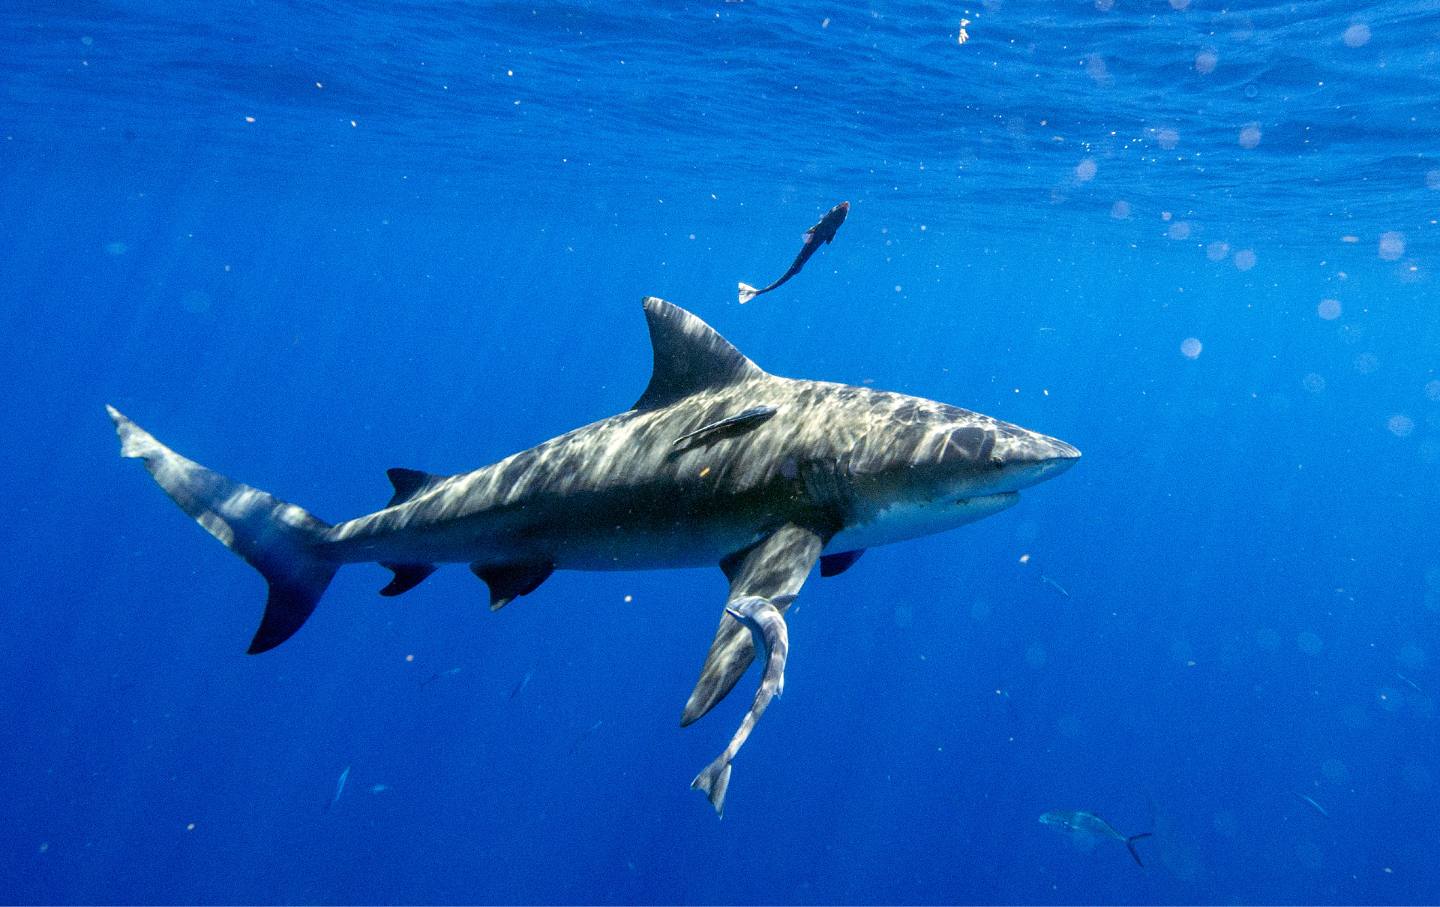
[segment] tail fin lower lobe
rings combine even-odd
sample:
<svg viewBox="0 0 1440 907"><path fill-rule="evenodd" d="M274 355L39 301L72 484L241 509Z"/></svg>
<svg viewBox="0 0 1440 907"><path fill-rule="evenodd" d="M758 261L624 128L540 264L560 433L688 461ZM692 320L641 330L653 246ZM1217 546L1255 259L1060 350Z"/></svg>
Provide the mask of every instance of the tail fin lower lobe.
<svg viewBox="0 0 1440 907"><path fill-rule="evenodd" d="M247 650L252 654L268 651L290 638L310 616L340 565L321 556L318 545L329 525L299 507L280 500L260 490L233 481L174 452L114 408L106 406L121 442L121 456L142 459L151 475L182 510L196 520L206 531L257 569L269 583L269 594L261 624Z"/></svg>

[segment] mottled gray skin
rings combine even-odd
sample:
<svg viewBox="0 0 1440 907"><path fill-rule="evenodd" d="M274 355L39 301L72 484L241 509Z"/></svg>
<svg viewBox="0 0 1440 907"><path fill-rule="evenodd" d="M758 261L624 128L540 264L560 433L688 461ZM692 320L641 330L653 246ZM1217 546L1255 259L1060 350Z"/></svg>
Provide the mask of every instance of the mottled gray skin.
<svg viewBox="0 0 1440 907"><path fill-rule="evenodd" d="M852 386L775 377L758 368L697 317L660 299L643 303L654 350L653 378L635 407L469 473L446 477L392 469L396 497L382 510L333 526L260 490L231 480L169 449L114 408L108 408L126 457L136 457L183 510L265 576L271 592L250 652L266 652L299 631L341 564L376 560L396 572L385 595L401 594L425 579L440 562L466 562L490 587L492 609L535 590L554 569L619 570L721 565L731 583L727 607L681 721L688 725L727 694L754 657L758 640L769 655L760 694L731 746L696 782L721 810L733 758L783 679L786 634L783 614L824 552L840 555L963 525L1012 505L1019 490L1060 473L1080 456L1065 443L980 414L928 400ZM854 562L847 556L831 563L837 573Z"/></svg>

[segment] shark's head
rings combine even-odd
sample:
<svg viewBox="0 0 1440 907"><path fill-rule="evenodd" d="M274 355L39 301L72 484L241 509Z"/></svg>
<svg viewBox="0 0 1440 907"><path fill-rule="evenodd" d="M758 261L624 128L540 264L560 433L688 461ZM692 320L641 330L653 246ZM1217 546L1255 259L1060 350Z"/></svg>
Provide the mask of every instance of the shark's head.
<svg viewBox="0 0 1440 907"><path fill-rule="evenodd" d="M837 420L831 434L842 461L836 472L844 474L843 486L851 514L841 546L858 547L918 536L971 522L1015 504L1019 491L1060 474L1076 462L1081 452L1063 441L967 410L902 395L868 391L859 393L848 404L852 418Z"/></svg>

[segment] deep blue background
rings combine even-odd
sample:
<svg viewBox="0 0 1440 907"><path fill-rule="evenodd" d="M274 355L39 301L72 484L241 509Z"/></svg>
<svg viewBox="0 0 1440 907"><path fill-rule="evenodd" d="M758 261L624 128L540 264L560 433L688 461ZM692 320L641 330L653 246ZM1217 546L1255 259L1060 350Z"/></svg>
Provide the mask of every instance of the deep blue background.
<svg viewBox="0 0 1440 907"><path fill-rule="evenodd" d="M1304 3L825 4L104 3L76 1L0 8L0 337L6 470L0 587L0 900L30 902L1239 902L1433 902L1439 895L1436 689L1440 689L1440 305L1433 277L1440 249L1440 14L1432 2ZM651 293L692 308L771 372L891 388L957 403L1069 440L1086 459L1008 512L956 532L872 552L844 577L811 581L794 613L787 689L737 763L723 823L687 783L728 739L755 681L694 728L676 726L725 597L719 570L556 575L536 594L492 615L473 576L451 567L400 600L379 599L380 567L345 569L304 631L272 654L244 656L263 603L263 581L171 506L136 462L122 461L102 404L112 402L179 451L336 521L383 505L389 465L460 472L629 406L648 380L649 352L638 300ZM851 220L797 281L742 309L733 287L778 275L819 213L847 198ZM1035 819L1056 807L1095 810L1127 833L1153 829L1142 871L1113 840L1079 848Z"/></svg>

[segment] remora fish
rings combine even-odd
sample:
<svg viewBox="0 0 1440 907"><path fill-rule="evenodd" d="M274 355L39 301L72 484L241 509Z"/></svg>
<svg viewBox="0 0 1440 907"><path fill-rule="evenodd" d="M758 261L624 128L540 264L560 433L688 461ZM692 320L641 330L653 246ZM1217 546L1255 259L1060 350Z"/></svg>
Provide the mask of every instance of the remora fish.
<svg viewBox="0 0 1440 907"><path fill-rule="evenodd" d="M739 291L739 303L744 304L757 296L774 290L799 273L808 261L822 245L831 243L849 212L849 201L844 201L834 207L803 235L803 246L789 268L782 276L769 285L761 289L757 289L742 282L738 283Z"/></svg>
<svg viewBox="0 0 1440 907"><path fill-rule="evenodd" d="M395 573L380 593L394 596L415 587L444 562L462 562L488 584L492 610L533 591L556 569L603 570L674 568L718 563L730 581L729 605L748 597L767 599L782 615L818 560L825 576L843 571L867 547L909 539L967 524L1015 504L1020 490L1060 474L1077 460L1081 453L1063 442L978 413L923 399L865 388L772 376L759 368L696 316L657 298L643 302L655 356L651 382L633 408L469 473L445 477L392 468L395 495L380 511L332 526L299 507L229 479L176 453L111 407L123 456L141 458L154 478L186 513L265 576L270 594L249 652L260 653L282 644L304 625L340 565L378 561ZM686 726L704 714L729 692L755 656L751 633L735 616L725 612L681 721ZM775 411L696 445L675 446L676 440L760 407Z"/></svg>
<svg viewBox="0 0 1440 907"><path fill-rule="evenodd" d="M1101 817L1085 811L1049 811L1039 817L1040 823L1071 834L1113 838L1124 843L1137 864L1143 868L1143 863L1137 850L1134 845L1135 841L1150 837L1153 833L1148 832L1127 836L1123 835Z"/></svg>
<svg viewBox="0 0 1440 907"><path fill-rule="evenodd" d="M773 698L781 697L784 685L784 670L788 652L788 629L775 602L756 596L746 596L726 607L726 614L746 627L750 632L754 649L765 651L766 659L761 682L750 708L726 749L693 780L692 787L704 791L719 815L723 818L724 802L731 773L731 764ZM795 596L777 597L780 604L788 604Z"/></svg>

